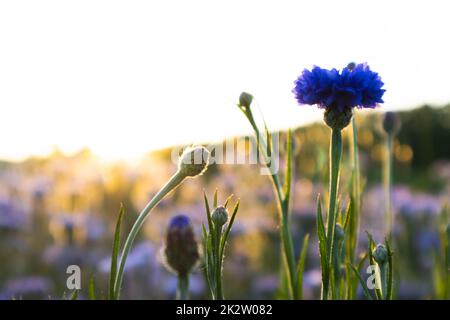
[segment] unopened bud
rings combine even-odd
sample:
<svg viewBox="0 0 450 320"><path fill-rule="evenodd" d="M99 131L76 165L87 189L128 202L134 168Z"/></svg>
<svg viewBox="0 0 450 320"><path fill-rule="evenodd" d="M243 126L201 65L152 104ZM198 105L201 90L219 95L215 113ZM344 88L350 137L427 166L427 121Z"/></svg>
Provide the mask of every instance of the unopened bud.
<svg viewBox="0 0 450 320"><path fill-rule="evenodd" d="M199 258L199 249L197 244L192 226L188 217L184 215L177 215L171 219L167 232L164 252L166 263L170 270L180 275L187 275L197 263Z"/></svg>
<svg viewBox="0 0 450 320"><path fill-rule="evenodd" d="M195 147L189 147L185 149L179 159L179 171L186 176L190 176L191 177L203 174L206 170L209 162L209 157L210 153L206 148L199 146Z"/></svg>
<svg viewBox="0 0 450 320"><path fill-rule="evenodd" d="M348 126L351 120L352 116L352 109L350 108L346 108L343 110L339 110L338 108L334 107L327 107L324 113L324 120L327 125L332 129L339 130L341 130Z"/></svg>
<svg viewBox="0 0 450 320"><path fill-rule="evenodd" d="M384 244L378 244L372 253L373 257L378 264L381 265L385 264L388 260L388 252Z"/></svg>
<svg viewBox="0 0 450 320"><path fill-rule="evenodd" d="M211 216L211 218L216 227L220 229L221 227L227 223L229 215L227 210L224 206L220 206L216 208L215 208Z"/></svg>
<svg viewBox="0 0 450 320"><path fill-rule="evenodd" d="M392 112L387 112L384 114L383 121L383 128L387 134L392 135L393 135L397 134L400 129L401 125L401 121L399 117L396 113Z"/></svg>
<svg viewBox="0 0 450 320"><path fill-rule="evenodd" d="M239 98L239 104L238 106L242 108L250 108L251 102L252 104L253 97L251 94L244 92L242 92Z"/></svg>

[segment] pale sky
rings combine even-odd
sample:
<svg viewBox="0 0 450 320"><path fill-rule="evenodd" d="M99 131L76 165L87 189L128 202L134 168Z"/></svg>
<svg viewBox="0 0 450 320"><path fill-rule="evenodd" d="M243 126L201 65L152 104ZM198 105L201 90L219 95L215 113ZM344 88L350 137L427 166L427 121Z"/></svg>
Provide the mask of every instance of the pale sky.
<svg viewBox="0 0 450 320"><path fill-rule="evenodd" d="M153 149L175 144L216 141L231 135L250 133L249 126L235 104L241 91L253 93L270 127L274 129L292 127L319 119L323 113L312 106L298 106L292 94L293 82L303 69L314 65L341 68L351 61L366 62L383 77L386 89L384 109L398 109L414 107L426 102L440 104L450 102L450 36L449 1L332 1L215 1L175 0L155 1L63 1L14 1L0 1L0 158L18 160L30 155L46 155L56 146L69 153L86 146L105 159L130 159Z"/></svg>

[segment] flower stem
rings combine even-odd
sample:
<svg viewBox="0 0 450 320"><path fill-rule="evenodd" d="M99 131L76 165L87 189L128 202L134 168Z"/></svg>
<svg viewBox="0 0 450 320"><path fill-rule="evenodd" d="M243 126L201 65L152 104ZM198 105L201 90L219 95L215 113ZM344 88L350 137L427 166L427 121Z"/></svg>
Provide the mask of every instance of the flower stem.
<svg viewBox="0 0 450 320"><path fill-rule="evenodd" d="M123 281L123 276L126 260L129 252L135 239L143 224L146 218L154 207L170 192L174 189L187 177L178 170L169 180L159 191L148 203L145 207L140 213L131 230L127 237L121 254L120 263L115 281L114 290L114 298L118 299L120 295L121 286Z"/></svg>
<svg viewBox="0 0 450 320"><path fill-rule="evenodd" d="M392 229L393 225L392 202L392 197L391 199L392 191L392 173L393 151L393 135L388 133L386 141L386 155L384 167L384 181L385 201L384 206L385 204L385 234L389 239Z"/></svg>
<svg viewBox="0 0 450 320"><path fill-rule="evenodd" d="M335 248L334 236L337 217L336 203L337 199L339 179L340 162L342 151L342 137L341 130L336 129L332 129L332 132L330 148L330 171L329 194L329 201L327 225L327 258L329 274L334 270L333 263L333 259ZM330 282L324 284L323 299L328 299L331 285L333 284Z"/></svg>
<svg viewBox="0 0 450 320"><path fill-rule="evenodd" d="M282 188L278 175L272 172L270 176L272 181L274 190L277 200L279 216L280 232L280 236L282 241L283 255L283 263L286 275L288 277L289 289L289 294L292 299L298 299L297 281L295 257L293 246L292 236L289 227L289 198L283 197ZM261 140L261 135L251 113L244 113L249 121L255 133L257 140L258 149L264 158L265 164L269 170L271 170L269 157L267 153L267 146L263 138Z"/></svg>
<svg viewBox="0 0 450 320"><path fill-rule="evenodd" d="M189 275L187 274L179 274L178 277L178 285L176 299L179 300L188 300L189 298Z"/></svg>
<svg viewBox="0 0 450 320"><path fill-rule="evenodd" d="M215 299L218 300L224 300L224 298L222 286L222 261L220 253L220 247L222 228L217 228L217 225L214 232L214 238L215 238L214 242L215 250L215 263L216 271L215 269L216 287L215 285L216 290Z"/></svg>

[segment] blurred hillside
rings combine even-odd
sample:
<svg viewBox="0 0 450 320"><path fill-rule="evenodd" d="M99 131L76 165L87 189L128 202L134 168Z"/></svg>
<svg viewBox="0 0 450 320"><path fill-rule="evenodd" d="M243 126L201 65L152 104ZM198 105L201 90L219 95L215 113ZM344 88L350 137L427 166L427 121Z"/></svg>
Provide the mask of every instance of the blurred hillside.
<svg viewBox="0 0 450 320"><path fill-rule="evenodd" d="M57 151L47 158L31 158L20 163L0 162L0 298L8 299L14 297L61 298L65 291L66 267L71 264L81 265L84 288L92 275L100 287L105 291L113 229L121 201L127 210L124 230L128 230L141 208L175 170L175 164L170 161L171 148L149 154L136 164L118 163L106 164L94 157L87 149L69 157ZM124 297L169 298L175 295L176 279L162 267L159 254L168 218L182 212L192 217L198 236L204 216L202 189L211 194L217 187L221 201L232 193L241 198L242 204L232 235L225 267L225 277L233 277L233 281L225 281L229 298L271 298L276 294L279 247L276 220L276 209L269 179L261 175L257 165L211 165L202 178L188 180L158 206L147 223L128 260ZM404 252L415 252L404 259L412 259L414 266L408 276L413 287L402 287L405 296L426 297L430 296L431 266L427 263L438 242L434 233L435 219L444 201L450 199L450 105L439 108L427 106L399 113L402 121L401 131L395 142L395 172L394 207L399 220L405 218L408 224L399 224L399 235L405 237L413 230L416 236L407 245ZM295 129L295 191L291 217L296 249L306 232L315 233L315 200L318 193L327 193L329 129L320 123ZM358 112L356 116L361 167L365 183L363 206L364 224L361 230L369 230L379 237L382 211L381 168L384 151L384 135L380 128L381 114L377 112L366 113ZM317 298L320 276L317 249L313 238L305 277L306 297ZM345 205L349 173L348 134L348 128L344 132L344 150L341 194ZM201 272L197 272L192 281L193 297L205 298L205 287Z"/></svg>

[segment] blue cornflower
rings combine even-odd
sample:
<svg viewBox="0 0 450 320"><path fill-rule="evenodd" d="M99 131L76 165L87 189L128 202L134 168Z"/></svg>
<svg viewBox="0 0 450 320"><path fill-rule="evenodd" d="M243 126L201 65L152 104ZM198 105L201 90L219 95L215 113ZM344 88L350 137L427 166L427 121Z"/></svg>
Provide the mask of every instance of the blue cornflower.
<svg viewBox="0 0 450 320"><path fill-rule="evenodd" d="M356 65L349 65L340 72L335 69L327 70L316 66L310 71L305 69L300 76L295 82L295 87L293 91L297 100L301 104L317 105L321 108L329 109L331 108L336 109L341 112L355 107L366 108L373 108L379 103L383 102L382 97L385 91L382 87L384 84L377 73L371 71L367 64L360 64Z"/></svg>

